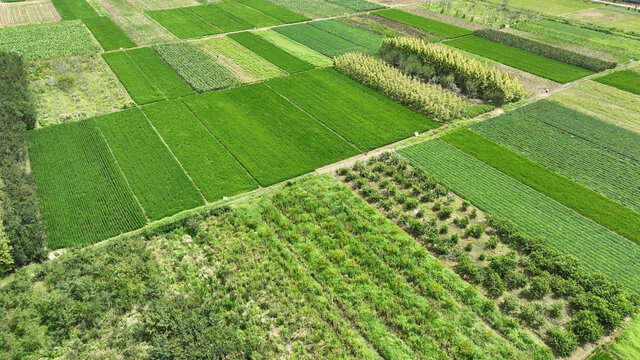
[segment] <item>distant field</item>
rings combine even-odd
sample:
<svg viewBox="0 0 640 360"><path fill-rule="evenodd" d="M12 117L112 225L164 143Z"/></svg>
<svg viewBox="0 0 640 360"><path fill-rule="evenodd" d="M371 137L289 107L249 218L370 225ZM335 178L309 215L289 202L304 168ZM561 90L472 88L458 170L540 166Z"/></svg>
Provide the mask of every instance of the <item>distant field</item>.
<svg viewBox="0 0 640 360"><path fill-rule="evenodd" d="M105 51L116 50L122 48L129 48L134 47L137 45L130 39L107 17L95 17L97 18L84 19L83 21L87 27L89 29Z"/></svg>
<svg viewBox="0 0 640 360"><path fill-rule="evenodd" d="M20 3L4 3L0 2L0 28L14 26L46 23L59 21L61 18L50 0L40 0L40 1Z"/></svg>
<svg viewBox="0 0 640 360"><path fill-rule="evenodd" d="M287 73L294 73L306 70L313 69L312 65L281 49L267 41L250 32L242 32L240 33L230 34L229 37L243 46L247 48L276 66Z"/></svg>
<svg viewBox="0 0 640 360"><path fill-rule="evenodd" d="M144 104L165 99L164 95L145 73L138 67L133 59L125 52L113 52L111 53L103 53L103 57L137 104Z"/></svg>
<svg viewBox="0 0 640 360"><path fill-rule="evenodd" d="M346 13L354 12L354 10L340 5L323 0L307 0L303 1L297 0L269 0L270 2L311 18L320 18L343 15Z"/></svg>
<svg viewBox="0 0 640 360"><path fill-rule="evenodd" d="M438 126L437 123L401 105L336 71L332 69L323 69L272 80L267 84L302 108L324 124L358 147L361 151L366 151L412 136L414 132L421 132Z"/></svg>
<svg viewBox="0 0 640 360"><path fill-rule="evenodd" d="M598 4L590 1L580 0L565 0L561 1L547 0L542 0L533 2L526 0L509 0L509 6L518 7L539 12L550 15L558 15L601 6ZM488 0L497 4L502 4L501 0Z"/></svg>
<svg viewBox="0 0 640 360"><path fill-rule="evenodd" d="M594 82L595 81L629 92L640 96L640 74L635 72L627 71L616 71L601 77L594 78Z"/></svg>
<svg viewBox="0 0 640 360"><path fill-rule="evenodd" d="M385 7L376 3L363 0L326 0L326 1L358 11L366 11L378 9Z"/></svg>
<svg viewBox="0 0 640 360"><path fill-rule="evenodd" d="M319 167L358 154L356 149L272 90L264 84L257 84L227 90L203 94L183 99L186 104L217 138L264 187L286 179L309 172Z"/></svg>
<svg viewBox="0 0 640 360"><path fill-rule="evenodd" d="M52 0L53 4L62 18L63 20L84 19L98 17L99 15L87 1L83 0Z"/></svg>
<svg viewBox="0 0 640 360"><path fill-rule="evenodd" d="M444 42L447 44L455 47L502 63L560 83L567 83L578 79L593 73L594 72L584 69L542 56L530 53L523 50L493 42L488 40L472 36L456 39Z"/></svg>
<svg viewBox="0 0 640 360"><path fill-rule="evenodd" d="M291 11L264 0L237 0L238 2L263 13L284 23L291 23L303 21L310 20L310 18Z"/></svg>
<svg viewBox="0 0 640 360"><path fill-rule="evenodd" d="M94 120L83 121L54 126L28 133L31 166L38 185L38 195L43 215L47 223L48 246L53 249L87 244L141 227L147 222L143 213L116 164Z"/></svg>
<svg viewBox="0 0 640 360"><path fill-rule="evenodd" d="M311 64L321 67L332 66L332 60L324 55L283 35L273 30L270 29L266 30L257 31L256 34L280 48Z"/></svg>
<svg viewBox="0 0 640 360"><path fill-rule="evenodd" d="M449 38L453 38L465 35L469 35L473 33L472 31L467 29L434 20L395 9L388 9L374 12L377 15L393 20L436 34Z"/></svg>
<svg viewBox="0 0 640 360"><path fill-rule="evenodd" d="M437 0L418 4L408 7L409 11L413 13L420 14L425 10L429 12L425 16L434 13L450 17L459 18L463 22L467 21L492 27L502 27L507 24L512 25L521 22L527 22L532 21L538 18L539 14L529 11L524 11L510 7L500 6L504 3L497 4L483 1L463 0Z"/></svg>
<svg viewBox="0 0 640 360"><path fill-rule="evenodd" d="M150 11L146 13L180 39L184 39L201 37L214 34L223 33L220 29L199 16L189 8L177 8L179 9L161 10Z"/></svg>
<svg viewBox="0 0 640 360"><path fill-rule="evenodd" d="M636 95L616 88L593 81L590 81L577 85L551 96L550 99L571 108L624 128L630 130L640 133L640 95Z"/></svg>
<svg viewBox="0 0 640 360"><path fill-rule="evenodd" d="M140 109L131 109L95 118L97 123L136 197L142 206L147 216L152 220L157 220L184 210L203 205L204 202L199 192L153 129Z"/></svg>
<svg viewBox="0 0 640 360"><path fill-rule="evenodd" d="M567 18L585 23L598 25L607 28L613 28L622 31L640 33L640 15L638 12L612 6L605 6L603 7L593 8L581 11L574 12L563 15Z"/></svg>
<svg viewBox="0 0 640 360"><path fill-rule="evenodd" d="M310 23L313 26L321 29L329 33L341 37L370 51L377 51L381 45L383 36L365 30L335 19L330 19L328 20L318 21Z"/></svg>
<svg viewBox="0 0 640 360"><path fill-rule="evenodd" d="M197 17L198 15L221 30L223 32L227 32L243 30L251 28L251 25L229 14L214 4L204 5L194 7L190 7L184 10L188 10Z"/></svg>
<svg viewBox="0 0 640 360"><path fill-rule="evenodd" d="M619 281L632 291L638 291L640 287L640 264L636 261L640 255L640 247L508 176L440 140L432 140L400 150L400 154L408 159L414 165L437 177L443 184L484 211L502 218L509 219L520 229L531 236L544 238L550 246L558 251L576 256L579 260L580 264L590 271L601 273L613 281Z"/></svg>
<svg viewBox="0 0 640 360"><path fill-rule="evenodd" d="M118 25L128 37L134 41L137 45L142 46L167 42L174 42L178 40L178 38L146 14L144 13L139 13L134 12L130 13L123 13L113 17L114 23Z"/></svg>

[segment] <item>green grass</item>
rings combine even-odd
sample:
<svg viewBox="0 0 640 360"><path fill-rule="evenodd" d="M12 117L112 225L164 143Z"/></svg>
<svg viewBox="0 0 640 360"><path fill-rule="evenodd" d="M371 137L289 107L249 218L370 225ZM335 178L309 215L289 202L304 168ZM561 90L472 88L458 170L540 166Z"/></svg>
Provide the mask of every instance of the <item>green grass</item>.
<svg viewBox="0 0 640 360"><path fill-rule="evenodd" d="M144 104L164 99L164 95L151 81L147 76L125 52L111 52L102 55L113 71L137 104Z"/></svg>
<svg viewBox="0 0 640 360"><path fill-rule="evenodd" d="M640 17L637 11L637 5L632 8L627 9L626 7L610 6L606 5L604 6L576 12L564 15L567 18L581 23L592 24L612 31L627 33L637 36L640 34Z"/></svg>
<svg viewBox="0 0 640 360"><path fill-rule="evenodd" d="M363 0L325 0L331 3L338 5L357 11L366 11L384 8L384 6L371 2Z"/></svg>
<svg viewBox="0 0 640 360"><path fill-rule="evenodd" d="M502 63L509 66L561 83L567 83L578 79L593 73L593 72L576 66L564 63L519 49L497 43L484 39L473 36L466 37L443 42L455 47Z"/></svg>
<svg viewBox="0 0 640 360"><path fill-rule="evenodd" d="M161 10L147 11L146 13L155 20L180 39L185 39L201 37L208 35L217 34L222 32L221 30L196 14L198 13L187 8L176 8L178 9Z"/></svg>
<svg viewBox="0 0 640 360"><path fill-rule="evenodd" d="M84 0L51 0L54 6L60 15L63 20L84 19L93 18L99 16L98 14L88 2Z"/></svg>
<svg viewBox="0 0 640 360"><path fill-rule="evenodd" d="M552 112L548 112L546 108L534 104L473 125L472 129L484 136L562 175L634 210L640 213L640 199L637 195L640 173L638 169L638 162L599 146L578 136L573 135L537 119L545 119L557 116Z"/></svg>
<svg viewBox="0 0 640 360"><path fill-rule="evenodd" d="M265 27L283 24L284 22L255 9L237 2L231 1L232 2L226 1L215 4L226 12L239 19L243 22L248 24L252 27Z"/></svg>
<svg viewBox="0 0 640 360"><path fill-rule="evenodd" d="M368 151L381 146L412 136L415 131L421 132L439 126L435 122L401 105L365 86L332 69L321 69L269 81L269 85L363 151Z"/></svg>
<svg viewBox="0 0 640 360"><path fill-rule="evenodd" d="M396 9L387 9L385 10L375 11L374 14L405 24L421 29L434 34L441 35L448 38L453 38L473 34L472 30L467 29L456 26L409 13Z"/></svg>
<svg viewBox="0 0 640 360"><path fill-rule="evenodd" d="M371 32L335 19L312 22L310 24L327 32L345 39L353 43L361 46L367 50L367 52L374 53L379 49L382 42L383 36Z"/></svg>
<svg viewBox="0 0 640 360"><path fill-rule="evenodd" d="M621 359L635 359L640 358L640 316L636 315L635 317L623 332L618 335L615 340L608 348Z"/></svg>
<svg viewBox="0 0 640 360"><path fill-rule="evenodd" d="M193 12L217 27L223 31L221 32L229 32L243 30L251 28L252 26L233 16L221 9L215 4L211 4L207 5L203 5L188 8Z"/></svg>
<svg viewBox="0 0 640 360"><path fill-rule="evenodd" d="M640 95L637 95L593 81L587 81L548 97L552 100L570 108L595 117L626 129L640 133Z"/></svg>
<svg viewBox="0 0 640 360"><path fill-rule="evenodd" d="M49 249L85 245L141 227L147 222L144 215L116 164L93 119L84 121L64 124L28 132L30 163L37 185L42 214L46 222L46 229Z"/></svg>
<svg viewBox="0 0 640 360"><path fill-rule="evenodd" d="M305 24L299 24L274 28L273 30L293 40L306 46L327 56L332 57L337 56L350 51L359 51L369 53L374 53L377 49L374 51L335 35L327 32L306 22Z"/></svg>
<svg viewBox="0 0 640 360"><path fill-rule="evenodd" d="M184 98L184 101L195 114L252 175L264 187L283 180L303 174L322 166L358 154L357 150L312 118L263 84L258 84Z"/></svg>
<svg viewBox="0 0 640 360"><path fill-rule="evenodd" d="M175 71L198 92L228 87L237 84L238 80L224 68L219 65L214 63L207 55L202 53L191 44L187 43L175 43L171 44L164 44L154 45L153 48L165 61Z"/></svg>
<svg viewBox="0 0 640 360"><path fill-rule="evenodd" d="M109 51L118 49L135 47L137 45L130 39L107 17L98 17L96 18L84 19L83 21L88 28L105 51Z"/></svg>
<svg viewBox="0 0 640 360"><path fill-rule="evenodd" d="M634 72L628 71L617 71L608 74L604 76L595 78L594 80L601 83L635 94L640 96L640 74Z"/></svg>
<svg viewBox="0 0 640 360"><path fill-rule="evenodd" d="M193 94L195 92L152 50L153 49L146 47L126 51L126 53L147 76L153 85L157 88L169 99Z"/></svg>
<svg viewBox="0 0 640 360"><path fill-rule="evenodd" d="M561 1L547 0L541 0L533 2L526 0L513 0L509 1L509 6L518 7L538 12L549 15L556 15L568 13L586 9L598 7L600 5L590 1L576 0L565 0ZM499 0L488 0L491 2L498 4L503 4L503 2Z"/></svg>
<svg viewBox="0 0 640 360"><path fill-rule="evenodd" d="M257 31L256 34L278 47L313 65L320 67L332 66L332 60L324 55L281 34L270 29L266 30Z"/></svg>
<svg viewBox="0 0 640 360"><path fill-rule="evenodd" d="M437 177L444 185L485 212L510 220L521 230L531 236L544 238L550 246L558 251L576 256L582 266L589 271L601 273L613 281L618 281L632 291L640 291L640 264L637 260L640 256L640 247L531 188L440 140L432 140L400 150L400 154L409 159L410 163Z"/></svg>
<svg viewBox="0 0 640 360"><path fill-rule="evenodd" d="M180 100L170 100L144 106L143 110L152 124L205 197L210 202L216 201L225 196L230 196L256 188L257 184L234 158Z"/></svg>
<svg viewBox="0 0 640 360"><path fill-rule="evenodd" d="M77 21L66 22L24 26L0 29L0 51L7 52L15 52L20 54L27 60L49 59L54 58L78 55L98 51L99 47L95 44L93 39L81 22Z"/></svg>
<svg viewBox="0 0 640 360"><path fill-rule="evenodd" d="M328 2L324 0L306 0L303 2L299 0L268 0L277 5L311 18L321 18L344 15L346 13L351 13L355 10Z"/></svg>
<svg viewBox="0 0 640 360"><path fill-rule="evenodd" d="M96 120L131 188L148 216L152 220L157 220L184 210L205 204L199 192L153 129L140 109L131 109L99 117Z"/></svg>
<svg viewBox="0 0 640 360"><path fill-rule="evenodd" d="M230 34L229 37L235 41L268 61L289 74L311 69L313 69L312 65L296 57L265 40L249 32L242 32L240 33Z"/></svg>
<svg viewBox="0 0 640 360"><path fill-rule="evenodd" d="M257 10L263 13L284 23L291 23L305 21L310 20L310 18L296 13L279 6L273 4L267 1L263 0L238 0L238 2Z"/></svg>
<svg viewBox="0 0 640 360"><path fill-rule="evenodd" d="M620 204L605 197L596 192L555 173L550 170L479 135L469 130L462 129L441 138L450 144L549 197L636 243L640 244L640 214L629 209Z"/></svg>

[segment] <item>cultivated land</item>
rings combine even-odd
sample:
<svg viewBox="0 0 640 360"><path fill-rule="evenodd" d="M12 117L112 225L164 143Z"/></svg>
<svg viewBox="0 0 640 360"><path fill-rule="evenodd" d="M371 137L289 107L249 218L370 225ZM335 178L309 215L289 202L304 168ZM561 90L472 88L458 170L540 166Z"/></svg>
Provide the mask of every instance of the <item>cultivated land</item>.
<svg viewBox="0 0 640 360"><path fill-rule="evenodd" d="M0 293L0 358L263 359L593 359L622 360L640 358L637 311L640 307L640 73L635 60L640 59L639 12L585 0L504 0L367 1L363 0L0 0Z"/></svg>

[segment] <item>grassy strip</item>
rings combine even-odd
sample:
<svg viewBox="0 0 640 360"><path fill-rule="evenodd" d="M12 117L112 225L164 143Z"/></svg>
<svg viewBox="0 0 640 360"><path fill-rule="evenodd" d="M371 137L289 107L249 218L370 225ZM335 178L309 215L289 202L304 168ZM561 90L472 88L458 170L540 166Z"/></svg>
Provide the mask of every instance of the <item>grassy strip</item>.
<svg viewBox="0 0 640 360"><path fill-rule="evenodd" d="M384 10L375 11L374 14L405 24L424 30L431 33L441 35L448 38L453 38L472 34L473 31L420 16L409 13L396 9L388 9Z"/></svg>
<svg viewBox="0 0 640 360"><path fill-rule="evenodd" d="M634 72L628 71L617 71L594 79L595 81L638 95L640 95L640 74Z"/></svg>
<svg viewBox="0 0 640 360"><path fill-rule="evenodd" d="M635 319L631 322L623 332L617 336L612 344L606 347L621 359L635 359L640 357L640 315L636 315Z"/></svg>
<svg viewBox="0 0 640 360"><path fill-rule="evenodd" d="M469 130L463 129L444 136L443 140L508 175L574 210L636 243L640 244L640 215L616 202L605 197L596 192L555 173L548 169L481 136Z"/></svg>
<svg viewBox="0 0 640 360"><path fill-rule="evenodd" d="M310 24L329 33L343 38L366 49L368 53L374 53L379 49L382 42L383 36L346 23L335 19L312 22Z"/></svg>
<svg viewBox="0 0 640 360"><path fill-rule="evenodd" d="M133 191L142 205L148 217L152 220L157 220L184 210L205 204L200 194L172 155L152 128L140 109L133 109L98 117L96 120L110 147L118 163L125 175Z"/></svg>
<svg viewBox="0 0 640 360"><path fill-rule="evenodd" d="M368 53L376 52L347 40L343 38L327 32L307 23L289 26L278 27L273 29L275 31L293 40L306 46L327 56L332 57L337 56L350 51L360 51Z"/></svg>
<svg viewBox="0 0 640 360"><path fill-rule="evenodd" d="M283 24L284 22L268 15L262 12L245 5L238 2L223 2L215 4L226 12L239 19L243 22L248 24L252 27L265 27Z"/></svg>
<svg viewBox="0 0 640 360"><path fill-rule="evenodd" d="M268 82L269 85L362 150L367 151L412 136L414 132L421 132L437 127L437 123L397 103L385 96L332 69L323 69L303 73L284 78L274 79Z"/></svg>
<svg viewBox="0 0 640 360"><path fill-rule="evenodd" d="M480 104L476 105L472 105L468 107L467 111L467 115L469 118L473 118L491 111L495 109L496 108L492 105L488 104Z"/></svg>
<svg viewBox="0 0 640 360"><path fill-rule="evenodd" d="M171 44L164 44L154 45L153 48L179 75L197 91L201 92L226 87L237 84L239 81L224 68L211 61L208 56L202 53L191 44L187 43L175 43Z"/></svg>
<svg viewBox="0 0 640 360"><path fill-rule="evenodd" d="M499 217L509 219L522 231L531 236L545 238L551 248L566 254L574 255L585 269L591 272L603 274L612 281L618 281L632 291L640 291L640 264L637 260L640 256L640 247L527 186L440 140L431 140L399 151L401 155L408 158L410 163L434 175L446 186L484 211Z"/></svg>
<svg viewBox="0 0 640 360"><path fill-rule="evenodd" d="M452 46L502 63L509 66L555 81L562 83L567 83L578 79L593 73L592 71L580 68L576 66L564 63L516 48L496 43L482 38L470 36L449 41L445 41L445 43Z"/></svg>
<svg viewBox="0 0 640 360"><path fill-rule="evenodd" d="M325 0L331 3L345 7L357 11L366 11L379 9L385 7L382 5L371 2L363 0Z"/></svg>
<svg viewBox="0 0 640 360"><path fill-rule="evenodd" d="M292 177L306 173L322 166L358 154L357 150L263 84L257 84L233 89L185 98L185 102L194 113L256 179L264 187Z"/></svg>
<svg viewBox="0 0 640 360"><path fill-rule="evenodd" d="M224 196L229 196L257 188L257 184L231 155L212 135L180 100L171 100L144 106L143 110L152 124L180 162L208 201L212 202L218 200Z"/></svg>
<svg viewBox="0 0 640 360"><path fill-rule="evenodd" d="M637 162L627 158L579 137L573 135L537 119L543 120L557 115L547 112L545 107L534 106L530 105L497 117L473 125L472 129L484 136L558 173L640 213L640 199L636 196L640 182L640 173L637 169Z"/></svg>
<svg viewBox="0 0 640 360"><path fill-rule="evenodd" d="M186 39L221 33L222 31L207 21L197 15L197 12L193 11L188 8L176 8L178 9L159 10L147 11L146 13L155 20L180 39Z"/></svg>
<svg viewBox="0 0 640 360"><path fill-rule="evenodd" d="M146 47L127 51L126 53L147 76L153 85L157 88L169 99L193 94L195 92L156 54L151 48Z"/></svg>
<svg viewBox="0 0 640 360"><path fill-rule="evenodd" d="M220 29L224 32L229 32L243 30L251 28L251 25L248 24L224 11L214 4L208 4L210 5L205 5L190 7L191 11L203 18Z"/></svg>
<svg viewBox="0 0 640 360"><path fill-rule="evenodd" d="M278 47L313 65L320 67L332 66L332 60L320 53L283 35L273 30L270 29L266 30L257 31L256 34Z"/></svg>
<svg viewBox="0 0 640 360"><path fill-rule="evenodd" d="M229 37L235 41L273 64L287 73L294 73L306 70L313 69L312 65L294 56L263 39L249 32L242 32L240 33L230 34Z"/></svg>
<svg viewBox="0 0 640 360"><path fill-rule="evenodd" d="M151 81L145 74L127 54L126 52L110 52L102 55L105 60L137 104L144 104L164 99L164 95Z"/></svg>
<svg viewBox="0 0 640 360"><path fill-rule="evenodd" d="M100 16L98 14L88 2L84 0L51 0L52 3L60 15L62 20L85 19L91 18Z"/></svg>
<svg viewBox="0 0 640 360"><path fill-rule="evenodd" d="M85 245L139 228L146 223L145 217L115 162L93 119L85 121L63 124L34 131L28 133L31 168L37 181L39 198L43 215L46 221L49 248L53 249Z"/></svg>
<svg viewBox="0 0 640 360"><path fill-rule="evenodd" d="M109 51L118 49L135 47L137 45L130 39L107 17L96 17L82 20L105 51Z"/></svg>
<svg viewBox="0 0 640 360"><path fill-rule="evenodd" d="M310 18L296 13L279 6L273 4L267 1L263 0L236 0L239 2L247 6L259 11L284 23L291 23L305 21L310 20Z"/></svg>

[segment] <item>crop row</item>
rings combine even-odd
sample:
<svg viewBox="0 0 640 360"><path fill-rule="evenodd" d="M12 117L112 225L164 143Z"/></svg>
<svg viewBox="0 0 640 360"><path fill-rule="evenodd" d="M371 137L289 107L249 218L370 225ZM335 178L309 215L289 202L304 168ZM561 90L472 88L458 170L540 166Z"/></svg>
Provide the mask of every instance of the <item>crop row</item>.
<svg viewBox="0 0 640 360"><path fill-rule="evenodd" d="M424 30L431 33L441 35L448 38L453 38L472 34L473 31L456 26L406 12L396 9L387 9L385 10L375 11L374 14L408 25Z"/></svg>
<svg viewBox="0 0 640 360"><path fill-rule="evenodd" d="M257 30L256 34L267 41L293 55L300 59L318 67L325 67L333 65L331 59L316 51L281 34L271 29L258 31Z"/></svg>
<svg viewBox="0 0 640 360"><path fill-rule="evenodd" d="M382 8L384 6L369 1L363 0L325 0L328 2L342 6L357 11L366 11L378 9Z"/></svg>
<svg viewBox="0 0 640 360"><path fill-rule="evenodd" d="M640 74L630 71L617 71L601 77L595 78L594 80L601 83L612 86L625 91L638 95L640 95Z"/></svg>
<svg viewBox="0 0 640 360"><path fill-rule="evenodd" d="M311 69L314 67L307 62L302 60L297 57L250 32L242 32L240 33L230 34L229 37L235 41L289 74Z"/></svg>

